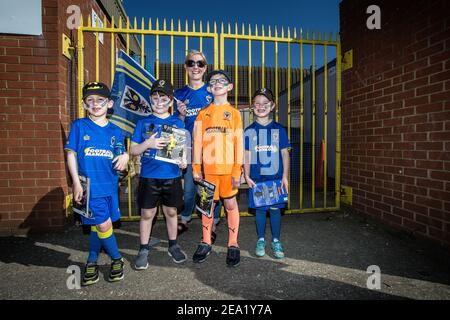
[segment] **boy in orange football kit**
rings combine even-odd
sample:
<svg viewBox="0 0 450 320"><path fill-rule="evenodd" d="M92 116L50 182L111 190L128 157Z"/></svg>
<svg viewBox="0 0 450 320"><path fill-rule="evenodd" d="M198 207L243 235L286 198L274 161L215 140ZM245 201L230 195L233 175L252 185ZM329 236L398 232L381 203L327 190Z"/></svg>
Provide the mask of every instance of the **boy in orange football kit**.
<svg viewBox="0 0 450 320"><path fill-rule="evenodd" d="M236 196L240 182L241 172L243 161L243 132L240 112L228 103L227 97L233 86L230 76L224 70L216 70L209 73L206 78L208 89L214 97L214 101L207 107L199 112L194 125L193 136L194 143L193 150L193 172L194 180L199 181L203 179L202 166L205 180L215 185L214 201L223 200L228 219L229 236L226 262L227 266L234 267L238 266L240 261L240 252L237 240L239 225L239 211ZM211 253L211 234L213 223L213 216L202 215L203 238L193 256L193 262L198 263L204 262Z"/></svg>

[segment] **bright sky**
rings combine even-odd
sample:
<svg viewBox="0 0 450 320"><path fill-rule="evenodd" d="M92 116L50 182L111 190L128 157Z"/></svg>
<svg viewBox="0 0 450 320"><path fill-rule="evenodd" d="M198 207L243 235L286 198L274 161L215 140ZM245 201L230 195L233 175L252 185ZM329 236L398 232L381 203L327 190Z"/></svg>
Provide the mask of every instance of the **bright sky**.
<svg viewBox="0 0 450 320"><path fill-rule="evenodd" d="M185 27L185 23L187 19L191 31L192 21L202 21L204 29L207 21L211 23L216 22L220 32L220 25L223 21L226 27L230 22L233 30L236 22L241 30L243 22L247 33L249 23L253 31L256 23L259 29L264 24L267 34L267 28L270 24L273 33L275 25L280 31L283 26L287 34L287 26L293 31L294 26L298 31L301 27L304 31L325 33L329 35L331 31L335 37L339 29L339 0L281 0L269 1L265 0L255 1L237 0L215 1L193 1L179 0L157 1L123 0L123 5L132 22L136 16L140 25L143 16L147 25L150 17L154 26L157 17L160 21L160 27L162 27L162 21L165 17L169 26L172 18L176 26L180 19L183 31ZM152 69L155 53L155 40L146 38L145 45L148 62L147 68ZM175 39L175 59L177 63L183 60L185 51L183 38ZM245 66L248 62L248 44L242 40L239 45L239 63ZM261 61L261 43L253 42L252 47L252 65L259 65ZM168 37L160 37L160 58L163 62L169 55L169 42ZM230 40L226 45L225 64L234 64L234 42ZM269 42L266 46L266 66L274 65L274 44ZM287 66L287 45L279 45L279 67ZM208 61L212 62L213 48L212 41L204 40L203 45L203 50L207 56ZM291 47L291 67L298 67L299 48ZM308 67L311 63L312 50L310 46L304 47L304 67ZM315 55L317 68L323 65L323 47L316 47ZM335 49L329 46L327 54L328 62L335 57ZM189 47L198 49L199 45L198 39L190 39Z"/></svg>
<svg viewBox="0 0 450 320"><path fill-rule="evenodd" d="M204 22L209 21L237 23L240 25L243 23L248 24L268 25L282 27L294 27L325 32L337 32L339 28L339 4L340 0L277 0L273 1L261 0L257 1L253 0L249 1L243 0L209 1L194 1L178 0L156 1L124 0L123 4L129 16L141 18L164 18L184 21L201 20Z"/></svg>

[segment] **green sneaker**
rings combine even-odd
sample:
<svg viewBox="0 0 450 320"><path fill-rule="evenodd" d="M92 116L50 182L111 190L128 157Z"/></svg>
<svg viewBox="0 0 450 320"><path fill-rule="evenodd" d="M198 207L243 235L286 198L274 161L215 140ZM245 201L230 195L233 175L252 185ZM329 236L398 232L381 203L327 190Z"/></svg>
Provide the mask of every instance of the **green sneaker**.
<svg viewBox="0 0 450 320"><path fill-rule="evenodd" d="M118 258L120 259L114 259L111 264L109 278L107 279L111 282L116 282L121 280L124 279L124 262L123 258Z"/></svg>
<svg viewBox="0 0 450 320"><path fill-rule="evenodd" d="M272 242L271 246L273 251L274 256L276 259L280 259L284 258L284 251L282 245L280 241L276 241L278 242Z"/></svg>
<svg viewBox="0 0 450 320"><path fill-rule="evenodd" d="M257 257L263 257L265 254L265 247L266 245L265 240L258 240L256 244L256 248L255 253Z"/></svg>
<svg viewBox="0 0 450 320"><path fill-rule="evenodd" d="M85 267L85 271L83 275L82 284L84 286L88 286L97 283L99 280L99 275L98 266L96 263L88 262Z"/></svg>

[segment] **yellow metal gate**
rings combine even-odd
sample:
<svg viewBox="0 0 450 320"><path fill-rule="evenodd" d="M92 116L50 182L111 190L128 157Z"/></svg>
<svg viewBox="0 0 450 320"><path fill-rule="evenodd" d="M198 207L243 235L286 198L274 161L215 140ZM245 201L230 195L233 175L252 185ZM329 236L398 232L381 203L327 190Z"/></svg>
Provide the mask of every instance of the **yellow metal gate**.
<svg viewBox="0 0 450 320"><path fill-rule="evenodd" d="M140 57L140 65L147 69L151 60L156 78L163 77L170 80L174 85L187 83L187 76L180 66L189 50L196 49L205 52L213 61L211 68L227 69L233 77L235 88L230 100L243 114L244 128L252 122L251 101L252 92L261 87L271 88L275 95L276 107L274 118L286 126L292 147L291 159L289 203L286 213L337 211L340 207L341 91L341 49L337 36L299 31L260 26L228 25L221 24L219 32L215 21L212 25L192 22L191 27L186 20L183 29L179 20L177 24L150 20L146 24L143 19L139 27L135 18L132 26L129 20L114 22L114 16L109 24L105 19L102 26L93 25L89 18L85 26L81 20L77 35L78 117L85 116L80 92L85 81L106 81L100 78L100 34L107 34L110 38L110 80L112 84L114 78L117 36L121 37L126 53L130 52L130 36L139 39L139 52L134 53ZM131 177L127 183L127 193L124 220L134 220L140 218L136 212ZM248 215L246 203L245 185L237 197L242 215ZM85 34L94 36L95 48L88 57L85 51ZM85 76L85 65L87 61L95 61L95 77ZM322 58L319 62L322 66L317 69L318 51ZM175 50L179 52L178 59L174 56ZM328 56L334 56L330 62ZM175 49L178 44L181 49Z"/></svg>

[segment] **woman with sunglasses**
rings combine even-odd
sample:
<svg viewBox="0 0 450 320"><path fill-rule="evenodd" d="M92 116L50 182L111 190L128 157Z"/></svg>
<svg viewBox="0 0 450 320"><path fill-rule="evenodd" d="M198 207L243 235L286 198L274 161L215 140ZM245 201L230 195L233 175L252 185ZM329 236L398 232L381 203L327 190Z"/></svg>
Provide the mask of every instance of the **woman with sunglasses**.
<svg viewBox="0 0 450 320"><path fill-rule="evenodd" d="M202 52L195 50L190 50L185 59L185 67L188 77L188 84L181 88L175 91L174 95L177 100L174 110L174 115L178 116L181 120L185 122L185 127L189 132L192 138L194 125L198 112L209 105L213 99L212 95L207 90L208 85L203 82L203 77L207 70L207 61L205 56ZM191 221L192 216L195 206L196 186L193 178L191 161L188 155L188 165L183 175L184 181L184 209L181 213L181 221L178 225L178 233L179 235L188 230L187 224ZM215 226L220 222L221 202L215 207L214 218L214 223L212 235L212 242L214 242L216 237L215 230Z"/></svg>

